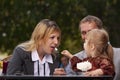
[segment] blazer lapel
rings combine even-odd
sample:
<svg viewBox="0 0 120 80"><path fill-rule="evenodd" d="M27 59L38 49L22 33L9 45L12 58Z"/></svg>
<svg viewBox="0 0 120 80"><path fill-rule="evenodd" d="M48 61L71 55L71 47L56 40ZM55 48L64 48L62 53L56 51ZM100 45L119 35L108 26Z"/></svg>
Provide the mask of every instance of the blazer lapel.
<svg viewBox="0 0 120 80"><path fill-rule="evenodd" d="M31 58L31 53L29 53L27 57L26 55L25 62L24 70L25 68L25 74L32 75L34 75L34 63Z"/></svg>
<svg viewBox="0 0 120 80"><path fill-rule="evenodd" d="M54 67L52 63L48 63L49 65L50 71L50 75L52 75L54 71Z"/></svg>
<svg viewBox="0 0 120 80"><path fill-rule="evenodd" d="M30 61L27 61L26 68L26 73L29 75L34 75L34 62Z"/></svg>

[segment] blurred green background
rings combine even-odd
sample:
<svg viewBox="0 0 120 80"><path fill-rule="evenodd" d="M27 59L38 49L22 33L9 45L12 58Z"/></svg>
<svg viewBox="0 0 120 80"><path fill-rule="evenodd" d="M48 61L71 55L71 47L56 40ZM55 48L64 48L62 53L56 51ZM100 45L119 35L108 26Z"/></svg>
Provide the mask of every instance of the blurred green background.
<svg viewBox="0 0 120 80"><path fill-rule="evenodd" d="M80 51L81 49L82 51L82 43L79 28L78 30L79 21L84 17L88 15L94 15L98 17L102 20L108 31L110 36L110 40L111 44L115 47L120 47L120 35L119 37L120 31L120 0L0 0L0 54L5 54L3 53L12 54L13 49L20 43L21 43L30 39L31 35L32 32L37 23L41 20L45 18L51 19L56 21L62 31L62 39L61 44L59 48L59 51L62 51L63 49L67 49L74 54L75 53Z"/></svg>

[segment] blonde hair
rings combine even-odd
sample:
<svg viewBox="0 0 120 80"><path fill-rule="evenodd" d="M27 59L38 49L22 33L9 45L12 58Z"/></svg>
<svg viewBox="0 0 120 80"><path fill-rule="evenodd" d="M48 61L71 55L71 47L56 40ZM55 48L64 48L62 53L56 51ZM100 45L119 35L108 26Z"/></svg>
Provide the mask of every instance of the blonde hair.
<svg viewBox="0 0 120 80"><path fill-rule="evenodd" d="M30 40L19 45L20 46L22 46L25 50L26 51L32 51L38 48L39 47L38 43L41 42L41 44L44 44L46 41L49 35L54 32L58 32L60 35L59 42L58 46L59 46L61 37L61 31L57 24L55 24L57 23L48 19L44 19L40 21L36 26L31 36L31 39Z"/></svg>
<svg viewBox="0 0 120 80"><path fill-rule="evenodd" d="M109 42L109 36L107 32L103 29L94 29L90 31L89 31L86 36L87 41L88 39L88 44L89 46L91 42L92 43L95 45L95 50L94 55L97 56L103 56L109 58L112 62L113 58L113 49Z"/></svg>

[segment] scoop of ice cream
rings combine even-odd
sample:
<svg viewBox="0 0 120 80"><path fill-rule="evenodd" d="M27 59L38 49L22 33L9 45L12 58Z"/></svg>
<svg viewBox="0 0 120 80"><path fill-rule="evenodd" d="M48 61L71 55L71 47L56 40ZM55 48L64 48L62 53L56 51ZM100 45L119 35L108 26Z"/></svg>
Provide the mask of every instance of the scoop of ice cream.
<svg viewBox="0 0 120 80"><path fill-rule="evenodd" d="M77 69L81 70L82 71L87 71L92 68L92 64L88 61L83 62L77 63Z"/></svg>

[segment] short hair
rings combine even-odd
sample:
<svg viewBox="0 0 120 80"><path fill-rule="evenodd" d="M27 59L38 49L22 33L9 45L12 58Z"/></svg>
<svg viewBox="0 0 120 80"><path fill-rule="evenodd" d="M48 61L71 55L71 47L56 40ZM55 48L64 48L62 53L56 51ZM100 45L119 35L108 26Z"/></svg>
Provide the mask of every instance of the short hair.
<svg viewBox="0 0 120 80"><path fill-rule="evenodd" d="M99 29L103 28L103 23L98 17L90 15L89 15L85 17L80 21L80 24L87 22L91 23L94 22Z"/></svg>

